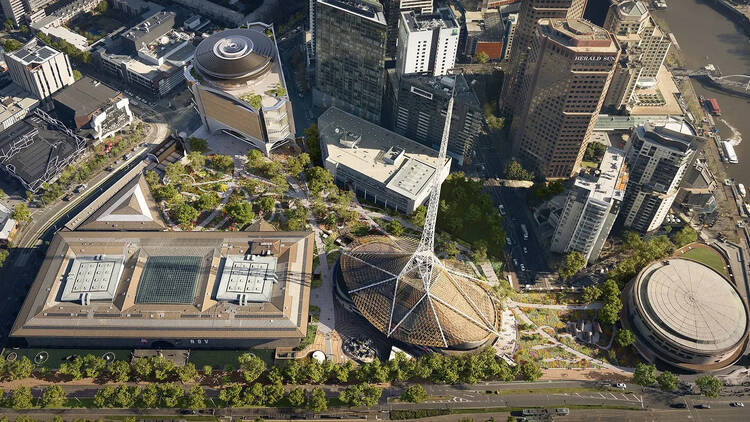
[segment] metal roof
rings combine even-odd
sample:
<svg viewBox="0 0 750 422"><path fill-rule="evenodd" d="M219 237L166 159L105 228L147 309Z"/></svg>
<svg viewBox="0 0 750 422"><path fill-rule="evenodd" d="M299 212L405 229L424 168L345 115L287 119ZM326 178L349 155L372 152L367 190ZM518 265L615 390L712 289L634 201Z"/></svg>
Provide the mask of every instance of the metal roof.
<svg viewBox="0 0 750 422"><path fill-rule="evenodd" d="M254 77L267 71L275 54L274 42L265 34L255 29L237 28L215 33L200 43L195 52L195 66L200 73L209 77L225 80L243 79Z"/></svg>

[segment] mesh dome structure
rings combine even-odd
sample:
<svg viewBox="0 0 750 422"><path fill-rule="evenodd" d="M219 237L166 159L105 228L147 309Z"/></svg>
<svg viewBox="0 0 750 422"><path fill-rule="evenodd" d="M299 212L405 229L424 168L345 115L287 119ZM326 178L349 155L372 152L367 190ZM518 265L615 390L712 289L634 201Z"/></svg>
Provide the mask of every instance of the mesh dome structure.
<svg viewBox="0 0 750 422"><path fill-rule="evenodd" d="M473 281L457 272L438 266L433 272L431 285L427 290L415 269L399 277L400 272L407 264L417 245L409 240L379 236L361 238L350 250L342 255L339 262L341 282L358 311L375 327L386 335L403 342L422 346L465 350L480 347L496 335L497 313L491 296Z"/></svg>

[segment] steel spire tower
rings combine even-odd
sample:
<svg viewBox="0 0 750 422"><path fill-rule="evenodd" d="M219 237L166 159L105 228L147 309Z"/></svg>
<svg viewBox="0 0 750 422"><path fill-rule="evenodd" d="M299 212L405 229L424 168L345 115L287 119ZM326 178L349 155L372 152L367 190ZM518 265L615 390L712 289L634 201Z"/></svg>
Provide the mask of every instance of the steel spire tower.
<svg viewBox="0 0 750 422"><path fill-rule="evenodd" d="M443 265L434 252L434 240L441 189L441 174L445 165L454 101L456 78L447 107L446 118L434 174L431 180L429 202L422 234L418 245L414 250L401 240L387 236L388 241L375 241L371 244L365 243L355 250L343 253L340 263L349 295L368 320L387 336L397 338L408 343L445 348L464 345L473 341L485 341L489 335L499 335L496 330L497 313L491 297L481 288L471 281L481 282L471 275L461 273Z"/></svg>

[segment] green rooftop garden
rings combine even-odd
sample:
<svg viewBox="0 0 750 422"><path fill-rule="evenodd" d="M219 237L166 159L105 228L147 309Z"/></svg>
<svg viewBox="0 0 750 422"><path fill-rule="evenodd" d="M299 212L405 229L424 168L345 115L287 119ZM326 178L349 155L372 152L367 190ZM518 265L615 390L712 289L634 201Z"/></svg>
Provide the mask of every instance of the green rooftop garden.
<svg viewBox="0 0 750 422"><path fill-rule="evenodd" d="M242 100L248 103L254 108L257 110L260 110L262 106L261 103L261 96L257 94L252 93L250 94L246 94L239 97Z"/></svg>

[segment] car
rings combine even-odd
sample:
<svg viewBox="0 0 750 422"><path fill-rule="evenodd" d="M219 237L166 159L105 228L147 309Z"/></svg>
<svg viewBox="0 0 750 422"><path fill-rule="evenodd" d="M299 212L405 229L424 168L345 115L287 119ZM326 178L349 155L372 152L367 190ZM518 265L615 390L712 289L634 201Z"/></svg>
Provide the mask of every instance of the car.
<svg viewBox="0 0 750 422"><path fill-rule="evenodd" d="M735 407L744 407L744 403L740 402L732 402L731 401L730 406Z"/></svg>
<svg viewBox="0 0 750 422"><path fill-rule="evenodd" d="M569 409L567 408L556 408L555 411L556 414L560 416L565 416L569 414Z"/></svg>
<svg viewBox="0 0 750 422"><path fill-rule="evenodd" d="M506 236L506 245L508 246L512 246L512 242L510 237L508 236Z"/></svg>
<svg viewBox="0 0 750 422"><path fill-rule="evenodd" d="M518 260L514 258L513 260L514 266L518 266Z"/></svg>
<svg viewBox="0 0 750 422"><path fill-rule="evenodd" d="M524 254L528 254L528 250L527 247L524 246L523 248L523 252Z"/></svg>
<svg viewBox="0 0 750 422"><path fill-rule="evenodd" d="M110 172L114 170L114 167L110 165L111 166L108 166L104 169L109 172Z"/></svg>
<svg viewBox="0 0 750 422"><path fill-rule="evenodd" d="M670 406L674 408L678 408L682 409L687 408L687 404L683 402L678 402L676 403L672 403Z"/></svg>
<svg viewBox="0 0 750 422"><path fill-rule="evenodd" d="M623 383L615 383L613 386L616 388L624 390L625 389L627 389L627 385Z"/></svg>
<svg viewBox="0 0 750 422"><path fill-rule="evenodd" d="M695 406L695 407L699 409L709 409L711 408L710 404L706 403L702 403Z"/></svg>
<svg viewBox="0 0 750 422"><path fill-rule="evenodd" d="M520 269L522 272L526 271L526 268L524 264L522 262L520 265Z"/></svg>
<svg viewBox="0 0 750 422"><path fill-rule="evenodd" d="M504 216L506 215L506 213L503 205L502 204L498 206L499 213Z"/></svg>

